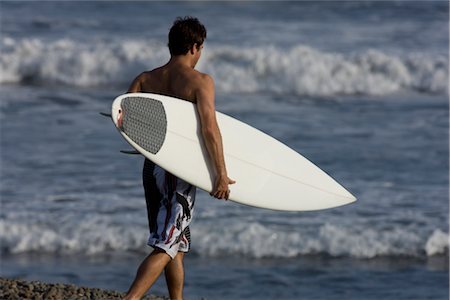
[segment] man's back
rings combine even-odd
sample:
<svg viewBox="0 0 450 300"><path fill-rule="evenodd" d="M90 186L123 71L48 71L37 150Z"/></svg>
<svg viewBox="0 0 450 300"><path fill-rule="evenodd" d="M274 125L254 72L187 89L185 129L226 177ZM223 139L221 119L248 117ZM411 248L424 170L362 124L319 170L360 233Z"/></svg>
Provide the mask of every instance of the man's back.
<svg viewBox="0 0 450 300"><path fill-rule="evenodd" d="M196 91L202 80L202 74L192 69L182 66L170 66L166 65L159 68L144 73L141 84L141 90L144 92L150 92L172 96L196 103Z"/></svg>

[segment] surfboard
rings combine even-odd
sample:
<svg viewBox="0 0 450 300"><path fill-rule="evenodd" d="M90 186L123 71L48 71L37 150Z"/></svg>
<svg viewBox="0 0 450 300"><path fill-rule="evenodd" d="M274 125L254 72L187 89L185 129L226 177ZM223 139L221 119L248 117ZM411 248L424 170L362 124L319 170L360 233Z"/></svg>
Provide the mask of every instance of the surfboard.
<svg viewBox="0 0 450 300"><path fill-rule="evenodd" d="M225 161L229 177L237 181L230 187L230 200L254 207L285 211L310 211L335 207L355 202L356 198L335 180L300 154L267 134L249 125L223 113L215 112L222 137ZM147 158L181 179L208 192L213 188L215 173L202 137L199 117L194 103L184 100L158 94L144 93L129 93L117 97L112 104L111 118L121 134L130 145Z"/></svg>

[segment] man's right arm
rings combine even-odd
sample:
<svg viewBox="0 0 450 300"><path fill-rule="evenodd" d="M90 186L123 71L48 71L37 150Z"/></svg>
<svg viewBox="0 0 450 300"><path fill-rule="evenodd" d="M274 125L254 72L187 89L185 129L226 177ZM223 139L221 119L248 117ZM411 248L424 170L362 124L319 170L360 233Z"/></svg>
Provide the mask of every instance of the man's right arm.
<svg viewBox="0 0 450 300"><path fill-rule="evenodd" d="M235 182L229 178L228 178L223 151L222 139L217 121L214 100L214 83L211 77L203 74L202 83L196 93L197 110L200 118L202 135L207 149L216 171L216 177L213 190L210 194L219 199L228 199L229 191L228 185Z"/></svg>

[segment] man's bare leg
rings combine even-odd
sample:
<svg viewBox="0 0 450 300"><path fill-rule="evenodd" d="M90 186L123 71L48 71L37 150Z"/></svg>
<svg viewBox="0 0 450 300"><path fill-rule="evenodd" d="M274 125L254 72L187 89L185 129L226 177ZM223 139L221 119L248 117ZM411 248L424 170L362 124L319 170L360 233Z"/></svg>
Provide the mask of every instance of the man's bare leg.
<svg viewBox="0 0 450 300"><path fill-rule="evenodd" d="M183 300L184 273L184 268L183 264L184 252L178 252L174 259L169 262L165 268L165 276L168 289L171 300Z"/></svg>
<svg viewBox="0 0 450 300"><path fill-rule="evenodd" d="M158 249L156 249L146 257L139 267L137 272L136 277L125 297L124 300L141 299L145 293L154 283L162 272L166 266L171 260L171 257L163 251Z"/></svg>

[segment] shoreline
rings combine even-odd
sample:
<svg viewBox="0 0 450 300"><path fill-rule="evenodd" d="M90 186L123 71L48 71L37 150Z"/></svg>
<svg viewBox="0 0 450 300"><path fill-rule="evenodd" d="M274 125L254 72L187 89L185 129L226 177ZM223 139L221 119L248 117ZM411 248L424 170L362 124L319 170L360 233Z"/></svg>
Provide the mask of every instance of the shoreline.
<svg viewBox="0 0 450 300"><path fill-rule="evenodd" d="M10 278L0 277L0 299L10 300L23 299L72 299L122 299L126 293L117 291L79 286L72 284L48 283L37 281L32 281ZM167 300L167 297L152 295L147 295L142 298L144 300Z"/></svg>

